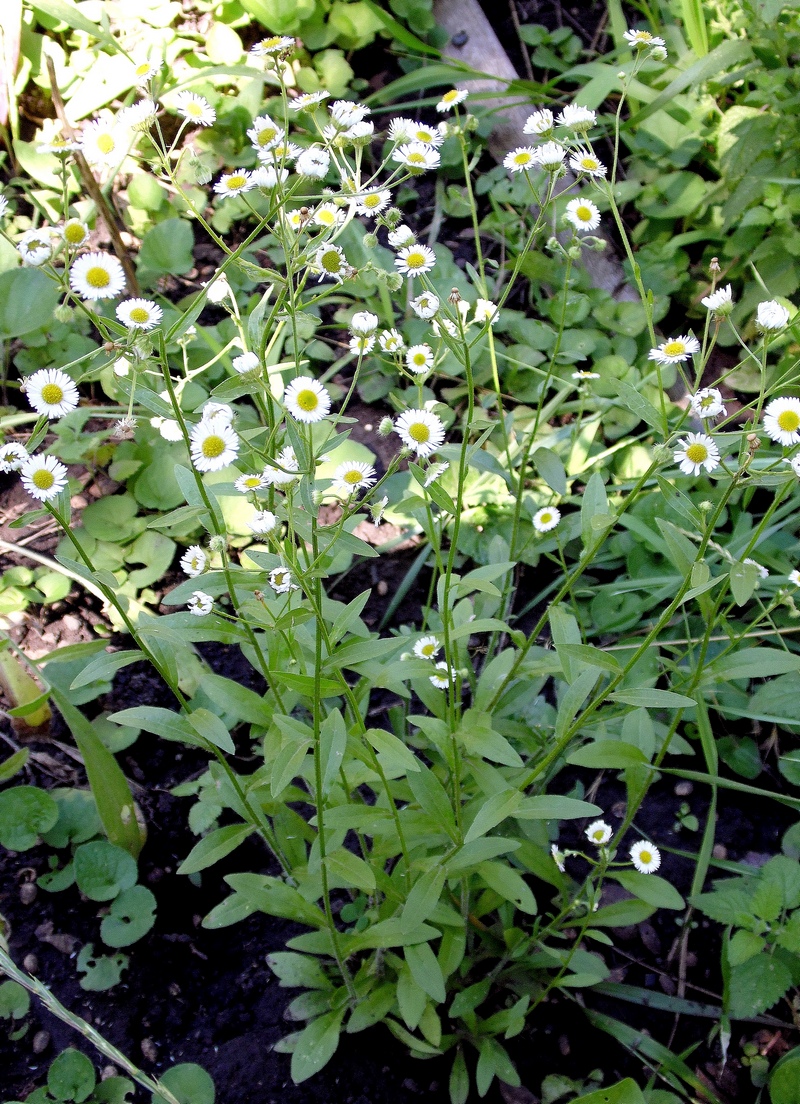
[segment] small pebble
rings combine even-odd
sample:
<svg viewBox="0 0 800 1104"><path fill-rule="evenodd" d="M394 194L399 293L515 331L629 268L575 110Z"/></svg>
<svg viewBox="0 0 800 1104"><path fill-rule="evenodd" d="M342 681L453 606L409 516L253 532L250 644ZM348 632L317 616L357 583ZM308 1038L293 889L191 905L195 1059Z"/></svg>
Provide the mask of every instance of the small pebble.
<svg viewBox="0 0 800 1104"><path fill-rule="evenodd" d="M379 595L384 597L388 592L388 585L386 581L382 579L378 583L376 588Z"/></svg>
<svg viewBox="0 0 800 1104"><path fill-rule="evenodd" d="M156 1046L152 1039L148 1038L143 1038L140 1045L142 1053L147 1060L151 1062L155 1062L158 1055L158 1051Z"/></svg>
<svg viewBox="0 0 800 1104"><path fill-rule="evenodd" d="M693 793L693 784L689 781L680 781L675 785L674 790L675 795L681 797L688 796Z"/></svg>
<svg viewBox="0 0 800 1104"><path fill-rule="evenodd" d="M39 964L37 956L30 952L23 960L23 968L31 974L35 974L38 972Z"/></svg>
<svg viewBox="0 0 800 1104"><path fill-rule="evenodd" d="M558 1042L560 1053L565 1057L569 1056L571 1051L570 1043L568 1037L565 1035L561 1035Z"/></svg>
<svg viewBox="0 0 800 1104"><path fill-rule="evenodd" d="M721 860L727 859L728 854L727 849L723 844L718 843L713 846L712 855L714 859Z"/></svg>
<svg viewBox="0 0 800 1104"><path fill-rule="evenodd" d="M20 902L24 905L31 905L37 896L37 887L35 883L31 882L25 882L20 886L19 893Z"/></svg>
<svg viewBox="0 0 800 1104"><path fill-rule="evenodd" d="M107 1080L107 1079L118 1076L118 1069L113 1065L108 1065L102 1069L100 1075L101 1081Z"/></svg>
<svg viewBox="0 0 800 1104"><path fill-rule="evenodd" d="M47 1031L41 1030L35 1034L32 1043L32 1049L34 1054L41 1054L46 1050L50 1042L50 1035Z"/></svg>

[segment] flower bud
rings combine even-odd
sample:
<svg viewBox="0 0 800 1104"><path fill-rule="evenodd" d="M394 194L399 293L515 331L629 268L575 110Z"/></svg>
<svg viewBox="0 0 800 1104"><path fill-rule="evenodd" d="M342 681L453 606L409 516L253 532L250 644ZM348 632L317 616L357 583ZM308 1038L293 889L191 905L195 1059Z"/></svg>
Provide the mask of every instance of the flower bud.
<svg viewBox="0 0 800 1104"><path fill-rule="evenodd" d="M373 233L366 233L362 239L362 242L365 248L370 249L375 249L378 243L377 236Z"/></svg>
<svg viewBox="0 0 800 1104"><path fill-rule="evenodd" d="M394 424L392 418L387 416L380 421L378 428L378 433L380 436L387 437L394 431Z"/></svg>
<svg viewBox="0 0 800 1104"><path fill-rule="evenodd" d="M65 324L71 322L74 316L74 310L69 305L62 303L55 307L54 316L58 322Z"/></svg>
<svg viewBox="0 0 800 1104"><path fill-rule="evenodd" d="M208 547L211 552L221 552L225 550L227 546L227 540L224 535L216 534L211 536L208 543Z"/></svg>

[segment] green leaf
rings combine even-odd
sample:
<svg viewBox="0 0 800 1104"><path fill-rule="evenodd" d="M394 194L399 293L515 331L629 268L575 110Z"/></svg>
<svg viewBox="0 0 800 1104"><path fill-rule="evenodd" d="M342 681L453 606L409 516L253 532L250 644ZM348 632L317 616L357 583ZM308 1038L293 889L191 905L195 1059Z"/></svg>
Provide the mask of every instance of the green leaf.
<svg viewBox="0 0 800 1104"><path fill-rule="evenodd" d="M0 274L0 335L5 339L18 337L45 326L51 321L54 310L60 299L58 285L37 268L21 267Z"/></svg>
<svg viewBox="0 0 800 1104"><path fill-rule="evenodd" d="M660 94L627 121L626 128L636 128L647 118L667 105L679 94L689 87L699 87L707 80L719 73L751 58L752 54L750 45L746 39L727 39L708 54L678 74Z"/></svg>
<svg viewBox="0 0 800 1104"><path fill-rule="evenodd" d="M616 692L609 695L609 700L611 700L638 707L671 709L684 708L694 708L697 703L693 698L670 691L651 688L638 688Z"/></svg>
<svg viewBox="0 0 800 1104"><path fill-rule="evenodd" d="M502 897L512 902L521 911L534 916L537 911L536 901L528 885L517 871L508 865L492 861L487 861L479 864L477 872L485 883Z"/></svg>
<svg viewBox="0 0 800 1104"><path fill-rule="evenodd" d="M626 1079L616 1084L589 1094L576 1098L573 1104L646 1104L645 1098L636 1083L630 1079Z"/></svg>
<svg viewBox="0 0 800 1104"><path fill-rule="evenodd" d="M14 1020L23 1018L28 1013L30 1006L30 996L24 987L15 981L8 980L0 984L0 1018Z"/></svg>
<svg viewBox="0 0 800 1104"><path fill-rule="evenodd" d="M113 948L125 947L141 939L154 926L156 913L156 898L146 886L135 885L120 893L113 902L108 913L101 922L101 937L106 945Z"/></svg>
<svg viewBox="0 0 800 1104"><path fill-rule="evenodd" d="M581 507L581 525L582 541L585 549L594 542L596 533L592 523L594 517L601 517L605 518L608 514L608 500L602 477L599 472L594 472L590 478L584 490Z"/></svg>
<svg viewBox="0 0 800 1104"><path fill-rule="evenodd" d="M95 1088L96 1077L93 1065L89 1058L74 1048L66 1048L52 1063L48 1072L47 1084L50 1092L58 1101L73 1101L77 1104L87 1099Z"/></svg>
<svg viewBox="0 0 800 1104"><path fill-rule="evenodd" d="M436 1003L443 1003L446 999L446 991L441 968L429 943L425 942L404 948L404 955L413 979L422 990Z"/></svg>
<svg viewBox="0 0 800 1104"><path fill-rule="evenodd" d="M23 769L29 758L30 752L28 748L22 748L15 752L0 764L0 783L8 781Z"/></svg>
<svg viewBox="0 0 800 1104"><path fill-rule="evenodd" d="M769 1090L772 1104L796 1104L800 1097L800 1047L795 1047L779 1060L772 1071L769 1082Z"/></svg>
<svg viewBox="0 0 800 1104"><path fill-rule="evenodd" d="M155 275L185 275L194 265L193 251L194 243L194 235L190 223L180 218L171 218L157 224L147 231L142 241L139 253L139 268Z"/></svg>
<svg viewBox="0 0 800 1104"><path fill-rule="evenodd" d="M557 651L559 658L563 656L614 674L619 673L622 669L618 660L611 654L589 645L579 644L568 644L564 643L557 645Z"/></svg>
<svg viewBox="0 0 800 1104"><path fill-rule="evenodd" d="M465 1058L462 1050L459 1046L454 1058L449 1080L450 1104L466 1104L469 1094L470 1080Z"/></svg>
<svg viewBox="0 0 800 1104"><path fill-rule="evenodd" d="M45 832L54 826L58 818L58 806L49 794L35 786L18 786L0 793L0 844L11 851L24 851L36 844L41 833Z"/></svg>
<svg viewBox="0 0 800 1104"><path fill-rule="evenodd" d="M468 843L486 834L494 827L513 814L522 799L522 793L517 790L503 790L488 799L479 810L464 838L464 844Z"/></svg>
<svg viewBox="0 0 800 1104"><path fill-rule="evenodd" d="M719 679L727 680L770 677L800 670L800 656L785 650L761 646L740 649L713 662L706 671L706 675Z"/></svg>
<svg viewBox="0 0 800 1104"><path fill-rule="evenodd" d="M215 1098L215 1088L213 1080L206 1070L194 1063L183 1063L173 1067L165 1072L160 1079L160 1083L174 1095L181 1104L214 1104ZM162 1104L163 1098L154 1093L151 1099L152 1104Z"/></svg>
<svg viewBox="0 0 800 1104"><path fill-rule="evenodd" d="M543 480L557 495L565 495L567 488L567 480L565 468L559 456L549 448L539 446L532 455L532 461Z"/></svg>
<svg viewBox="0 0 800 1104"><path fill-rule="evenodd" d="M589 922L589 927L625 927L637 924L650 917L655 910L655 906L639 899L625 899L604 907L593 913Z"/></svg>
<svg viewBox="0 0 800 1104"><path fill-rule="evenodd" d="M266 959L267 964L279 980L281 987L328 990L332 987L331 982L325 974L316 958L291 952L276 952L268 955Z"/></svg>
<svg viewBox="0 0 800 1104"><path fill-rule="evenodd" d="M72 705L63 692L53 686L52 696L73 736L83 759L90 785L104 829L111 843L123 848L135 859L139 854L144 843L144 836L139 826L131 793L126 779L113 756L101 741L96 731L79 710Z"/></svg>
<svg viewBox="0 0 800 1104"><path fill-rule="evenodd" d="M230 887L241 894L258 909L270 915L298 921L312 927L321 928L326 926L325 916L316 906L306 901L296 889L274 877L248 873L225 875L225 880Z"/></svg>
<svg viewBox="0 0 800 1104"><path fill-rule="evenodd" d="M792 972L786 964L774 956L763 954L751 958L739 965L731 967L729 983L729 1011L732 1019L749 1019L766 1011L775 1005L788 990L792 984Z"/></svg>
<svg viewBox="0 0 800 1104"><path fill-rule="evenodd" d="M85 32L99 41L108 49L114 52L124 53L122 48L108 31L83 13L72 0L37 0L31 6L56 20L66 23L68 27Z"/></svg>
<svg viewBox="0 0 800 1104"><path fill-rule="evenodd" d="M409 772L418 772L421 768L420 762L412 752L397 737L385 730L369 728L365 733L366 739L378 754L383 767L390 775L395 776Z"/></svg>
<svg viewBox="0 0 800 1104"><path fill-rule="evenodd" d="M214 830L198 842L178 868L177 873L187 875L196 873L214 864L232 852L253 833L254 827L248 824L237 824L227 826Z"/></svg>
<svg viewBox="0 0 800 1104"><path fill-rule="evenodd" d="M402 911L400 919L406 930L412 930L428 919L433 912L439 902L446 877L446 869L437 865L421 875L414 884L409 894Z"/></svg>
<svg viewBox="0 0 800 1104"><path fill-rule="evenodd" d="M235 746L228 730L221 718L205 708L197 708L186 716L186 720L193 730L201 737L222 750L231 753L235 753Z"/></svg>
<svg viewBox="0 0 800 1104"><path fill-rule="evenodd" d="M369 893L373 892L376 887L375 875L370 866L360 857L345 849L341 848L326 856L324 861L333 885L353 886Z"/></svg>
<svg viewBox="0 0 800 1104"><path fill-rule="evenodd" d="M128 889L136 883L137 873L137 863L127 851L106 841L99 840L83 844L76 849L74 856L75 877L79 888L84 895L92 900L100 902L113 900L122 890Z"/></svg>
<svg viewBox="0 0 800 1104"><path fill-rule="evenodd" d="M602 809L592 803L568 796L552 795L538 795L525 798L514 813L515 818L527 820L547 820L554 819L563 820L578 819L602 814Z"/></svg>
<svg viewBox="0 0 800 1104"><path fill-rule="evenodd" d="M459 842L454 816L449 797L441 784L431 770L419 762L420 770L408 776L408 783L416 800L425 812L430 816L444 829L454 842Z"/></svg>
<svg viewBox="0 0 800 1104"><path fill-rule="evenodd" d="M123 953L107 956L94 955L93 943L85 944L79 953L76 965L79 972L85 975L79 982L82 989L93 992L106 991L120 982L123 969L127 968L129 961L128 956Z"/></svg>
<svg viewBox="0 0 800 1104"><path fill-rule="evenodd" d="M440 51L424 42L405 27L388 12L372 0L361 0L364 4L383 25L392 37L408 48L417 52L436 57L441 57Z"/></svg>
<svg viewBox="0 0 800 1104"><path fill-rule="evenodd" d="M70 684L71 691L98 681L105 681L111 679L118 671L131 664L143 659L143 653L137 649L102 653L92 659Z"/></svg>
<svg viewBox="0 0 800 1104"><path fill-rule="evenodd" d="M597 769L624 769L634 764L644 764L648 762L641 750L637 747L616 740L598 740L569 754L567 761L573 765Z"/></svg>
<svg viewBox="0 0 800 1104"><path fill-rule="evenodd" d="M662 433L664 429L664 419L660 413L636 388L622 380L614 380L613 383L616 389L618 398L624 406L652 428Z"/></svg>
<svg viewBox="0 0 800 1104"><path fill-rule="evenodd" d="M207 671L203 676L202 687L206 690L223 712L230 713L251 724L268 726L272 719L272 711L263 697L254 691L232 680Z"/></svg>
<svg viewBox="0 0 800 1104"><path fill-rule="evenodd" d="M347 742L347 730L341 712L337 709L333 709L325 718L320 730L320 743L319 747L320 763L320 769L322 776L322 795L327 797L333 784L337 777L344 758ZM317 799L319 804L321 799L318 794Z"/></svg>
<svg viewBox="0 0 800 1104"><path fill-rule="evenodd" d="M117 712L111 715L108 719L119 725L134 727L159 736L164 739L196 746L203 746L196 731L192 729L184 715L161 707L139 706Z"/></svg>
<svg viewBox="0 0 800 1104"><path fill-rule="evenodd" d="M300 1034L296 1042L291 1061L291 1076L295 1084L301 1083L320 1071L328 1062L338 1047L342 1022L346 1009L342 1008L322 1016L308 1024Z"/></svg>
<svg viewBox="0 0 800 1104"><path fill-rule="evenodd" d="M641 900L657 908L663 908L680 910L686 906L682 897L670 882L657 875L625 870L614 872L613 876L622 886Z"/></svg>
<svg viewBox="0 0 800 1104"><path fill-rule="evenodd" d="M758 565L754 564L748 564L736 562L729 569L731 592L737 605L742 606L748 602L760 580Z"/></svg>

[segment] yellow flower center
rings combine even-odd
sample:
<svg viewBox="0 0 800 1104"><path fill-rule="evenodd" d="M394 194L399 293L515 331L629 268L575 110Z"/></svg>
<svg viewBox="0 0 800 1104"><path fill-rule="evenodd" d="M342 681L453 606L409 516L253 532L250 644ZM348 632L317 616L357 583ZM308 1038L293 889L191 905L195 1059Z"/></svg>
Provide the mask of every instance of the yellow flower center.
<svg viewBox="0 0 800 1104"><path fill-rule="evenodd" d="M84 277L91 288L100 289L107 287L110 282L110 274L104 267L96 265L89 268Z"/></svg>
<svg viewBox="0 0 800 1104"><path fill-rule="evenodd" d="M79 223L70 223L65 226L64 233L64 237L69 244L78 245L82 243L86 236L85 228Z"/></svg>
<svg viewBox="0 0 800 1104"><path fill-rule="evenodd" d="M406 258L406 262L407 267L412 269L425 267L426 261L426 256L420 251L409 253Z"/></svg>
<svg viewBox="0 0 800 1104"><path fill-rule="evenodd" d="M425 158L423 154L417 151L413 151L407 155L407 161L411 164L425 164Z"/></svg>
<svg viewBox="0 0 800 1104"><path fill-rule="evenodd" d="M325 210L319 212L317 217L319 222L327 226L333 225L335 220L335 216L332 211Z"/></svg>
<svg viewBox="0 0 800 1104"><path fill-rule="evenodd" d="M205 458L210 459L218 458L225 451L225 441L220 435L210 435L202 442L202 453Z"/></svg>
<svg viewBox="0 0 800 1104"><path fill-rule="evenodd" d="M379 206L381 201L380 196L376 194L364 196L363 203L363 207L372 208Z"/></svg>
<svg viewBox="0 0 800 1104"><path fill-rule="evenodd" d="M420 648L422 655L427 658L431 658L435 654L436 650L436 645L431 643L427 643Z"/></svg>
<svg viewBox="0 0 800 1104"><path fill-rule="evenodd" d="M704 410L714 405L714 398L711 396L704 396L700 402L700 407Z"/></svg>
<svg viewBox="0 0 800 1104"><path fill-rule="evenodd" d="M586 206L580 206L575 209L576 218L583 222L590 222L592 218L592 210Z"/></svg>
<svg viewBox="0 0 800 1104"><path fill-rule="evenodd" d="M143 324L149 321L150 315L147 309L140 307L135 307L130 312L129 317L132 322L140 324Z"/></svg>
<svg viewBox="0 0 800 1104"><path fill-rule="evenodd" d="M413 362L416 366L421 367L425 366L427 362L425 354L421 353L416 353L413 358Z"/></svg>
<svg viewBox="0 0 800 1104"><path fill-rule="evenodd" d="M778 415L777 420L778 425L784 432L795 433L800 427L800 414L793 410L784 410Z"/></svg>
<svg viewBox="0 0 800 1104"><path fill-rule="evenodd" d="M453 102L457 98L458 94L458 90L451 90L444 94L442 98L442 102L449 103Z"/></svg>
<svg viewBox="0 0 800 1104"><path fill-rule="evenodd" d="M418 129L415 135L416 139L422 142L429 142L433 140L433 135L431 131L423 129Z"/></svg>
<svg viewBox="0 0 800 1104"><path fill-rule="evenodd" d="M344 476L344 482L354 486L360 484L363 479L363 474L359 470L354 468L346 472Z"/></svg>
<svg viewBox="0 0 800 1104"><path fill-rule="evenodd" d="M641 863L646 865L652 863L653 856L651 852L647 850L641 850L638 857Z"/></svg>
<svg viewBox="0 0 800 1104"><path fill-rule="evenodd" d="M521 152L515 155L515 163L519 165L523 165L528 164L531 160L531 155L527 152Z"/></svg>
<svg viewBox="0 0 800 1104"><path fill-rule="evenodd" d="M580 164L583 169L590 170L594 170L599 166L599 162L593 157L586 156L580 159Z"/></svg>
<svg viewBox="0 0 800 1104"><path fill-rule="evenodd" d="M319 405L319 397L314 390L308 388L298 392L296 399L297 404L304 412L313 412Z"/></svg>
<svg viewBox="0 0 800 1104"><path fill-rule="evenodd" d="M274 585L279 587L284 585L287 575L286 571L277 571L274 576Z"/></svg>
<svg viewBox="0 0 800 1104"><path fill-rule="evenodd" d="M112 135L108 133L103 133L97 139L97 148L104 154L108 154L114 151L116 147L116 143Z"/></svg>
<svg viewBox="0 0 800 1104"><path fill-rule="evenodd" d="M196 118L201 116L203 112L203 108L202 105L194 101L188 101L185 105L186 114Z"/></svg>
<svg viewBox="0 0 800 1104"><path fill-rule="evenodd" d="M245 486L249 489L257 489L260 485L261 481L261 477L257 476L250 476L245 479Z"/></svg>
<svg viewBox="0 0 800 1104"><path fill-rule="evenodd" d="M47 248L47 243L39 239L32 239L27 244L27 249L29 253L35 252L38 250Z"/></svg>
<svg viewBox="0 0 800 1104"><path fill-rule="evenodd" d="M708 449L702 444L695 442L690 445L686 450L686 456L693 464L701 464L708 459Z"/></svg>
<svg viewBox="0 0 800 1104"><path fill-rule="evenodd" d="M416 422L409 425L407 432L410 438L418 444L423 444L429 441L431 434L429 426L423 422Z"/></svg>
<svg viewBox="0 0 800 1104"><path fill-rule="evenodd" d="M56 405L62 402L64 395L63 389L57 384L53 383L49 383L42 388L41 395L43 401L49 405Z"/></svg>
<svg viewBox="0 0 800 1104"><path fill-rule="evenodd" d="M50 144L52 147L57 149L66 146L67 142L66 138L62 136L54 136L51 141Z"/></svg>
<svg viewBox="0 0 800 1104"><path fill-rule="evenodd" d="M55 477L49 469L45 468L40 468L32 475L32 482L37 489L45 491L51 489L55 482Z"/></svg>
<svg viewBox="0 0 800 1104"><path fill-rule="evenodd" d="M278 46L281 42L281 38L278 36L273 36L266 39L261 42L262 48L266 49L272 47Z"/></svg>
<svg viewBox="0 0 800 1104"><path fill-rule="evenodd" d="M278 133L277 127L266 127L259 131L257 139L259 146L266 146L276 138Z"/></svg>
<svg viewBox="0 0 800 1104"><path fill-rule="evenodd" d="M681 341L675 339L664 344L663 349L664 354L668 356L683 356L686 352L686 345Z"/></svg>
<svg viewBox="0 0 800 1104"><path fill-rule="evenodd" d="M226 182L227 189L231 191L241 188L247 183L246 178L241 174L235 174L230 176Z"/></svg>
<svg viewBox="0 0 800 1104"><path fill-rule="evenodd" d="M342 266L342 262L338 252L334 250L330 250L322 255L321 260L321 266L326 272L333 273L338 273Z"/></svg>
<svg viewBox="0 0 800 1104"><path fill-rule="evenodd" d="M145 62L137 66L135 70L135 74L138 78L144 76L149 73L151 67L149 62Z"/></svg>
<svg viewBox="0 0 800 1104"><path fill-rule="evenodd" d="M540 522L543 524L549 524L552 520L552 513L546 512L540 515Z"/></svg>

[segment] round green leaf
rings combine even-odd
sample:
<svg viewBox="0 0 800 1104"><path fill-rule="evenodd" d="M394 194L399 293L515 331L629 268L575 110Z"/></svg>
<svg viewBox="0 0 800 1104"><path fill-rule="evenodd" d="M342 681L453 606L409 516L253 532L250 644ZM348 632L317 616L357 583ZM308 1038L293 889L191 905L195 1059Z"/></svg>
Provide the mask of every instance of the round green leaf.
<svg viewBox="0 0 800 1104"><path fill-rule="evenodd" d="M82 515L83 526L89 534L97 539L116 543L126 541L137 534L140 527L132 524L138 509L135 499L129 493L105 497L87 506Z"/></svg>
<svg viewBox="0 0 800 1104"><path fill-rule="evenodd" d="M0 844L12 851L23 851L35 845L40 834L52 828L58 818L58 807L52 797L44 791L33 786L18 786L0 793Z"/></svg>
<svg viewBox="0 0 800 1104"><path fill-rule="evenodd" d="M85 975L80 981L81 988L87 991L105 991L118 984L121 979L122 971L127 968L129 961L128 956L122 953L109 956L94 955L93 943L85 945L80 951L77 961L77 970Z"/></svg>
<svg viewBox="0 0 800 1104"><path fill-rule="evenodd" d="M45 843L56 849L62 849L74 844L81 844L102 833L102 827L94 798L90 790L85 790L68 787L60 787L50 792L58 807L58 819L53 827L42 834Z"/></svg>
<svg viewBox="0 0 800 1104"><path fill-rule="evenodd" d="M93 901L112 901L122 891L130 888L136 883L137 873L137 864L128 852L106 841L97 841L84 844L77 848L74 858L75 876L79 889Z"/></svg>
<svg viewBox="0 0 800 1104"><path fill-rule="evenodd" d="M23 1018L28 1012L30 1005L30 997L27 991L21 985L13 981L9 980L0 984L0 1018L17 1020Z"/></svg>
<svg viewBox="0 0 800 1104"><path fill-rule="evenodd" d="M169 274L182 275L188 272L194 265L193 253L194 237L192 228L188 222L179 218L172 218L158 224L148 231L142 242L139 255L139 267L155 275Z"/></svg>
<svg viewBox="0 0 800 1104"><path fill-rule="evenodd" d="M795 1104L800 1098L800 1047L796 1047L781 1058L772 1071L769 1084L770 1093L772 1104Z"/></svg>
<svg viewBox="0 0 800 1104"><path fill-rule="evenodd" d="M152 892L144 886L135 885L121 893L114 901L108 914L101 923L101 936L105 944L114 948L127 946L142 938L153 926L155 920L156 900Z"/></svg>
<svg viewBox="0 0 800 1104"><path fill-rule="evenodd" d="M37 268L21 267L0 274L0 333L4 338L21 336L49 324L59 299L58 285Z"/></svg>
<svg viewBox="0 0 800 1104"><path fill-rule="evenodd" d="M57 1100L75 1102L79 1104L90 1096L96 1084L96 1077L93 1065L87 1056L73 1048L68 1048L59 1055L50 1066L47 1082L49 1091Z"/></svg>
<svg viewBox="0 0 800 1104"><path fill-rule="evenodd" d="M199 1065L192 1063L185 1063L173 1067L164 1073L160 1080L182 1104L214 1104L215 1098L215 1087L211 1076ZM153 1095L151 1104L162 1104L161 1099Z"/></svg>

